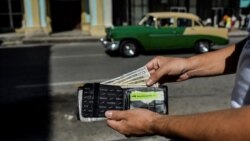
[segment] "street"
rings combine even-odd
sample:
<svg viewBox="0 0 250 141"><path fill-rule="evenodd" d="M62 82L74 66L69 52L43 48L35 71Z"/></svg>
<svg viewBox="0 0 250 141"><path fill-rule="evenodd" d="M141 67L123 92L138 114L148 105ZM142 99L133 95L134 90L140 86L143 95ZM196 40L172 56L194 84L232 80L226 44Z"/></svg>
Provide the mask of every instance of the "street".
<svg viewBox="0 0 250 141"><path fill-rule="evenodd" d="M99 43L94 43L89 42L85 43L59 44L55 45L51 48L50 68L50 81L49 85L53 87L53 94L59 94L70 93L74 92L76 86L86 82L98 82L113 78L133 70L142 66L148 61L157 55L169 56L180 57L186 57L194 55L193 51L181 52L172 52L164 54L141 55L137 57L133 58L124 58L119 56L111 57L105 53L105 48ZM234 43L242 39L242 37L230 39L230 43ZM213 49L223 48L225 46L214 46Z"/></svg>
<svg viewBox="0 0 250 141"><path fill-rule="evenodd" d="M144 54L134 58L125 58L118 56L113 57L106 54L103 46L98 42L87 42L85 43L75 43L48 45L38 46L40 45L25 47L14 47L6 49L1 48L0 52L1 60L1 78L0 82L1 86L1 96L0 105L8 107L4 114L7 117L1 117L2 130L8 128L5 135L0 135L3 140L18 140L18 138L23 138L23 140L56 141L75 141L84 140L88 141L113 140L141 140L145 141L158 140L168 140L157 136L145 138L128 139L106 126L105 122L87 123L81 123L75 119L76 93L77 87L88 82L100 82L123 74L138 68L142 66L156 55L180 57L187 57L195 54L189 51L180 53L175 51L165 54ZM182 82L167 83L169 96L169 115L189 114L221 109L230 108L230 95L234 81L234 74L215 77L197 78ZM243 37L230 38L230 43L234 43L242 39ZM216 46L212 49L219 49L226 46ZM8 126L19 126L14 130ZM21 126L26 126L27 130L23 129ZM23 59L23 54L28 55ZM17 136L12 138L12 133ZM12 123L14 119L20 119ZM15 49L19 51L19 53L15 52ZM26 102L29 104L22 104ZM14 109L16 113L13 114Z"/></svg>

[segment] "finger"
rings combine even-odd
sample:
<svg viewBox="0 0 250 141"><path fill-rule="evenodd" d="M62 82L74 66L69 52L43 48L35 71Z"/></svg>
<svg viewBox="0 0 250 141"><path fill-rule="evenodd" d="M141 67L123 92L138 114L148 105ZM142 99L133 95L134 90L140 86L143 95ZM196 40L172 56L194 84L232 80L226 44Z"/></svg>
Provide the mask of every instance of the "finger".
<svg viewBox="0 0 250 141"><path fill-rule="evenodd" d="M110 111L106 111L105 114L106 118L113 120L117 120L118 121L124 119L126 119L126 114L124 113L125 111L111 110Z"/></svg>
<svg viewBox="0 0 250 141"><path fill-rule="evenodd" d="M158 58L154 64L154 70L156 70L160 67L159 66Z"/></svg>
<svg viewBox="0 0 250 141"><path fill-rule="evenodd" d="M153 69L149 71L150 75L154 73L156 71Z"/></svg>
<svg viewBox="0 0 250 141"><path fill-rule="evenodd" d="M159 67L158 62L158 58L160 57L156 57L154 58L147 63L146 66L149 71L154 69L158 69Z"/></svg>
<svg viewBox="0 0 250 141"><path fill-rule="evenodd" d="M181 75L177 81L183 81L189 79L189 77L187 73L183 73L185 74Z"/></svg>
<svg viewBox="0 0 250 141"><path fill-rule="evenodd" d="M111 120L107 120L107 124L108 126L122 134L127 135L129 135L127 131L126 133L126 125L123 120L119 121Z"/></svg>
<svg viewBox="0 0 250 141"><path fill-rule="evenodd" d="M115 130L118 130L116 131L121 132L121 129L120 129L122 125L121 122L122 121L110 120L108 118L107 123L107 125Z"/></svg>
<svg viewBox="0 0 250 141"><path fill-rule="evenodd" d="M145 65L149 71L153 69L154 69L154 60L149 61L146 65Z"/></svg>
<svg viewBox="0 0 250 141"><path fill-rule="evenodd" d="M150 86L154 84L159 81L160 78L164 75L168 73L169 72L167 72L162 68L160 68L157 70L153 73L152 73L150 77L146 82L147 85Z"/></svg>
<svg viewBox="0 0 250 141"><path fill-rule="evenodd" d="M157 74L157 70L156 72L151 74L150 78L146 81L146 85L149 86L151 86L157 82L160 78L161 77Z"/></svg>

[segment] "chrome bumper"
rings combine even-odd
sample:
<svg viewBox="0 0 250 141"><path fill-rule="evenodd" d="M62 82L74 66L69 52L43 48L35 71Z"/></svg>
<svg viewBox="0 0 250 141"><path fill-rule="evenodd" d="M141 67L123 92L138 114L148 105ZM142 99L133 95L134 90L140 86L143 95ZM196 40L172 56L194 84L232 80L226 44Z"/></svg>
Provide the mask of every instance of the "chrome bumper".
<svg viewBox="0 0 250 141"><path fill-rule="evenodd" d="M118 50L119 46L119 43L121 42L117 41L113 42L109 41L104 38L101 38L100 41L106 48L108 50L109 50L113 51Z"/></svg>

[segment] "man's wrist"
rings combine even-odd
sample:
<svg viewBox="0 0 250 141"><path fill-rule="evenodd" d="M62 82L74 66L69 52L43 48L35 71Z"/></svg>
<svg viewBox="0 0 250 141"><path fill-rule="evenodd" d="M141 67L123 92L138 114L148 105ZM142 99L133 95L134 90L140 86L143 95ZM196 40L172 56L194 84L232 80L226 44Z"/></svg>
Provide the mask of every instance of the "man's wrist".
<svg viewBox="0 0 250 141"><path fill-rule="evenodd" d="M169 119L167 115L157 115L159 116L154 116L156 117L152 120L151 124L150 128L151 127L150 131L151 131L153 135L159 135L166 136L166 135L168 128Z"/></svg>
<svg viewBox="0 0 250 141"><path fill-rule="evenodd" d="M188 70L186 71L190 71L195 69L195 68L198 64L198 62L202 61L199 59L202 59L198 56L192 56L194 57L190 57L186 59L187 64L186 62L187 65L186 69Z"/></svg>

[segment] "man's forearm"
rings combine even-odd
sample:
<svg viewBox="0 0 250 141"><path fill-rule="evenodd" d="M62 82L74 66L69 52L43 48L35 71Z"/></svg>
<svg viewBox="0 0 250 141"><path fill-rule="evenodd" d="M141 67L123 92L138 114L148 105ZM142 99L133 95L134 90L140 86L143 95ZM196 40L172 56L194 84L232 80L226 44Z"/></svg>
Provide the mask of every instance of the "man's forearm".
<svg viewBox="0 0 250 141"><path fill-rule="evenodd" d="M245 38L237 43L226 48L221 49L216 51L203 54L188 58L190 74L193 76L202 76L217 75L222 74L235 73L237 66L238 60L242 50L247 40L247 38Z"/></svg>
<svg viewBox="0 0 250 141"><path fill-rule="evenodd" d="M237 65L237 63L240 52L236 52L236 45L231 45L231 46L216 51L203 54L195 56L188 58L189 67L188 70L191 77L204 76L218 75L223 74L235 72Z"/></svg>
<svg viewBox="0 0 250 141"><path fill-rule="evenodd" d="M219 111L200 114L184 116L162 116L154 120L152 128L155 133L164 136L172 138L180 138L197 141L213 141L224 140L228 141L232 140L243 141L250 140L249 132L250 130L250 121L249 123L250 115L250 106L239 109L232 109Z"/></svg>

